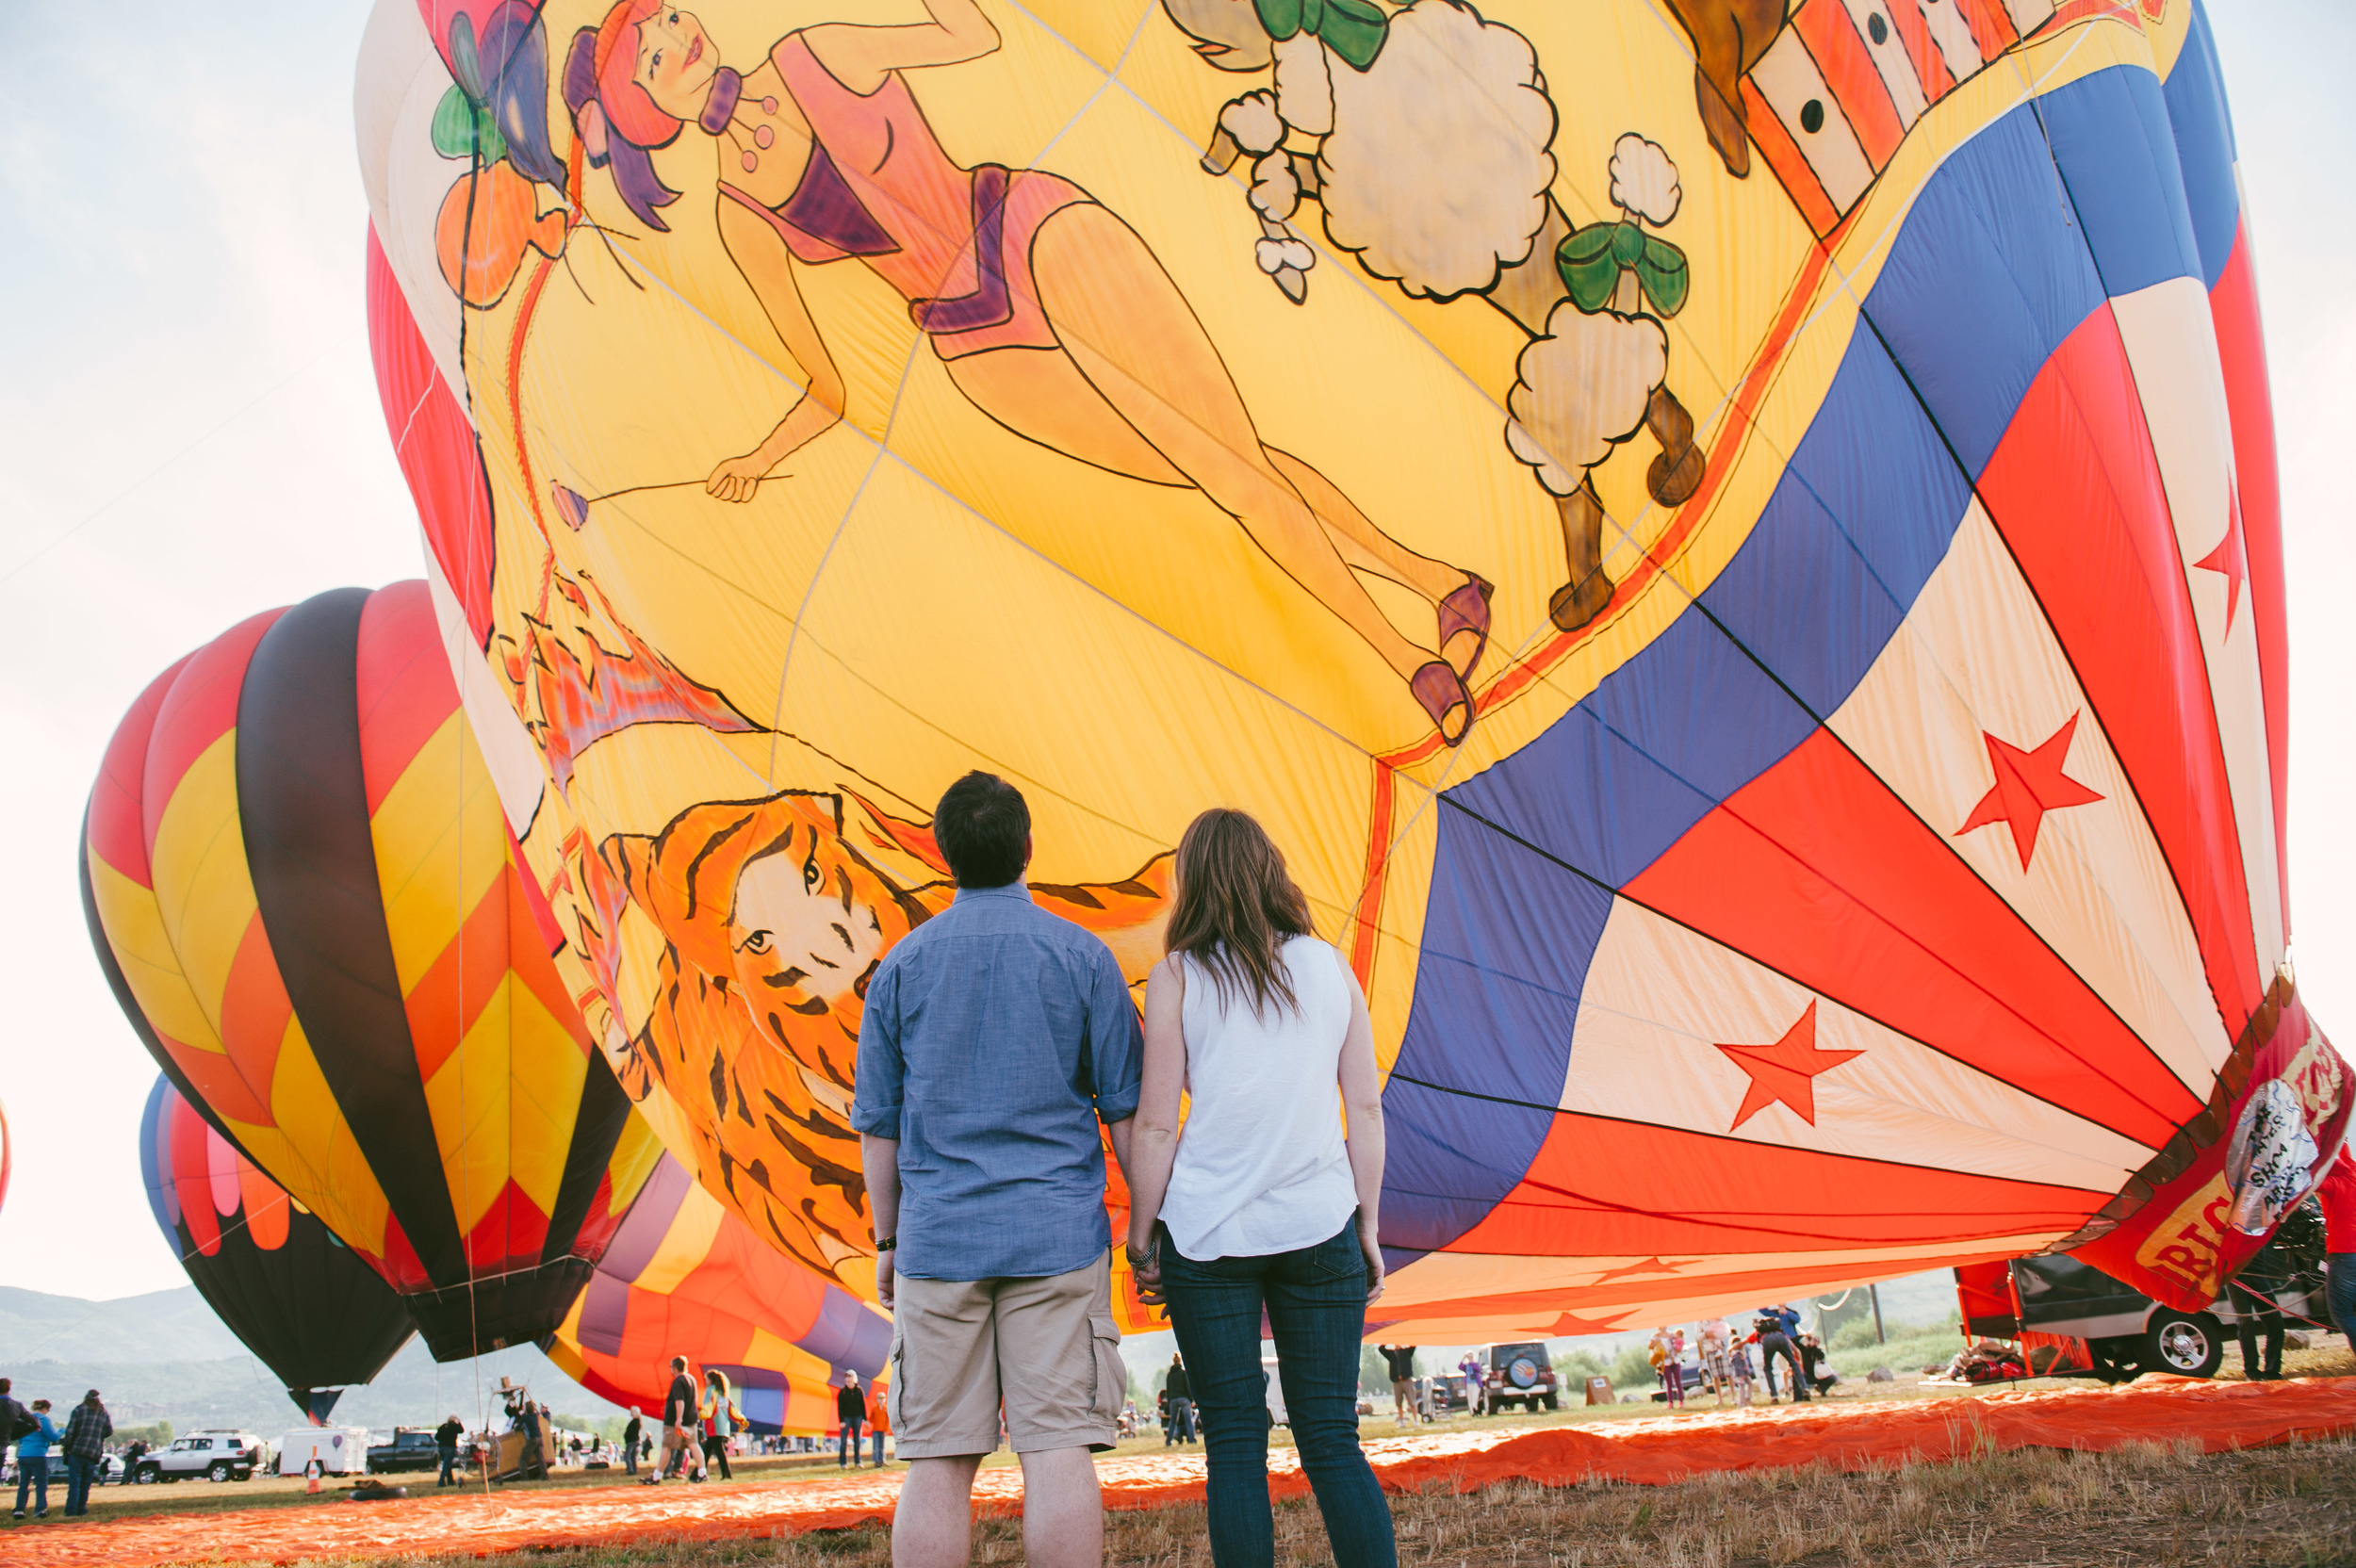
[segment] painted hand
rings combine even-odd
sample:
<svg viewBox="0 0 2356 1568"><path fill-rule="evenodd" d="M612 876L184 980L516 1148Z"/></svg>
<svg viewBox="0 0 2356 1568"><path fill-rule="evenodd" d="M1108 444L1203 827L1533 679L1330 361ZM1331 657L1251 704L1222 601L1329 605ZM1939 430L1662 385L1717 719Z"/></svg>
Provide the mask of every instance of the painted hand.
<svg viewBox="0 0 2356 1568"><path fill-rule="evenodd" d="M721 463L712 473L707 482L708 493L716 498L736 503L747 502L753 499L761 482L774 464L761 453L757 451Z"/></svg>

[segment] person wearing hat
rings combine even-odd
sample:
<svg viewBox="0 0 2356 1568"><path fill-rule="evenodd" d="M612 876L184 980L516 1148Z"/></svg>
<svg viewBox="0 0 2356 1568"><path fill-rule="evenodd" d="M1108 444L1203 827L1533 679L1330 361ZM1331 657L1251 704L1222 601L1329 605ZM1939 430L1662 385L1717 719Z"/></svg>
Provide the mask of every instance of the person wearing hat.
<svg viewBox="0 0 2356 1568"><path fill-rule="evenodd" d="M437 1488L461 1485L455 1475L458 1456L458 1446L465 1428L457 1414L453 1413L434 1432L441 1469L436 1483Z"/></svg>
<svg viewBox="0 0 2356 1568"><path fill-rule="evenodd" d="M67 1496L63 1513L69 1517L87 1515L89 1492L103 1465L105 1441L113 1433L111 1419L101 1401L100 1391L93 1387L69 1415L63 1442L68 1476Z"/></svg>

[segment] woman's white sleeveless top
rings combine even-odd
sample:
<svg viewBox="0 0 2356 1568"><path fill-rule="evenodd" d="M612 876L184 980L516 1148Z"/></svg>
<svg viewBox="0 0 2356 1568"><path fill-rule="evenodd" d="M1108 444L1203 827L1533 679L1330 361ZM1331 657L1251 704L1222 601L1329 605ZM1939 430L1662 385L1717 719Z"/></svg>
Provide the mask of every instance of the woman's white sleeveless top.
<svg viewBox="0 0 2356 1568"><path fill-rule="evenodd" d="M1232 993L1222 1006L1215 980L1200 962L1186 956L1182 1016L1190 1103L1160 1217L1180 1254L1196 1261L1285 1252L1323 1242L1341 1230L1358 1205L1345 1148L1338 1082L1338 1059L1351 1018L1351 996L1333 948L1313 937L1291 938L1281 951L1299 1005L1255 1016L1247 995Z"/></svg>

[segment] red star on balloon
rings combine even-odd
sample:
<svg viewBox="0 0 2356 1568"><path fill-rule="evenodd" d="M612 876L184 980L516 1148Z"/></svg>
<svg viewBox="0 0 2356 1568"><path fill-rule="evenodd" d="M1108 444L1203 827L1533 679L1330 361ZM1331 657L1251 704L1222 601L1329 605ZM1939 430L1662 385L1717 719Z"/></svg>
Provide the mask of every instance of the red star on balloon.
<svg viewBox="0 0 2356 1568"><path fill-rule="evenodd" d="M1585 1318L1568 1311L1560 1315L1548 1331L1550 1337L1571 1337L1614 1331L1618 1326L1629 1314L1626 1312L1614 1314L1608 1317Z"/></svg>
<svg viewBox="0 0 2356 1568"><path fill-rule="evenodd" d="M1595 1282L1598 1285L1623 1278L1647 1274L1675 1275L1685 1264L1666 1262L1655 1255L1626 1267L1606 1271L1598 1275Z"/></svg>
<svg viewBox="0 0 2356 1568"><path fill-rule="evenodd" d="M2062 772L2079 714L2073 713L2058 731L2033 750L2025 751L1984 731L1994 782L1955 836L1959 838L1987 825L2007 823L2023 870L2029 866L2043 816L2050 810L2099 801L2105 797Z"/></svg>
<svg viewBox="0 0 2356 1568"><path fill-rule="evenodd" d="M1864 1053L1860 1051L1818 1050L1815 1045L1816 1002L1812 999L1799 1019L1774 1045L1719 1044L1715 1047L1750 1075L1750 1084L1729 1131L1739 1130L1752 1117L1778 1101L1791 1108L1811 1126L1815 1124L1812 1081L1816 1076Z"/></svg>
<svg viewBox="0 0 2356 1568"><path fill-rule="evenodd" d="M2229 596L2226 628L2230 631L2239 594L2248 577L2247 551L2237 489L2229 492L2229 520L2226 533L2215 548L2194 564L2199 567L2217 572L2226 577Z"/></svg>

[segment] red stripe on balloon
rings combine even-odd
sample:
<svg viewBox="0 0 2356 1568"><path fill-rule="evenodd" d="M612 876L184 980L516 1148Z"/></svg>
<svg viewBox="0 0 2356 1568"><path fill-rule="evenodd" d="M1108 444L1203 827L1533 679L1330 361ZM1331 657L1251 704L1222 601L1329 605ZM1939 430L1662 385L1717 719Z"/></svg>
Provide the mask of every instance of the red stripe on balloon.
<svg viewBox="0 0 2356 1568"><path fill-rule="evenodd" d="M157 708L139 792L142 846L152 856L159 821L176 788L199 756L236 727L242 682L254 647L285 611L267 611L246 619L188 657Z"/></svg>
<svg viewBox="0 0 2356 1568"><path fill-rule="evenodd" d="M185 656L149 684L131 707L110 739L88 807L87 830L89 849L112 869L144 889L153 887L141 804L145 769L155 719L170 690L189 661Z"/></svg>
<svg viewBox="0 0 2356 1568"><path fill-rule="evenodd" d="M440 639L428 587L419 580L407 580L373 593L363 606L356 641L354 675L367 808L372 816L421 750L459 707L458 694ZM454 776L444 786L454 797L464 782Z"/></svg>
<svg viewBox="0 0 2356 1568"><path fill-rule="evenodd" d="M172 1106L171 1154L169 1168L178 1198L181 1220L199 1254L210 1256L220 1251L221 1240L220 1217L212 1201L209 1143L215 1135L184 1102Z"/></svg>
<svg viewBox="0 0 2356 1568"><path fill-rule="evenodd" d="M1974 1240L2073 1231L2104 1203L2109 1194L1772 1145L1661 1126L1562 1113L1523 1179L1481 1222L1443 1250L1449 1252L1557 1257L1776 1254L1930 1244L1967 1253Z"/></svg>
<svg viewBox="0 0 2356 1568"><path fill-rule="evenodd" d="M2177 540L2129 360L2107 303L2066 338L2036 378L1979 482L1981 496L2053 628L2154 833L2183 898L2228 1033L2237 1033L2263 999L2235 818L2201 645Z"/></svg>
<svg viewBox="0 0 2356 1568"><path fill-rule="evenodd" d="M263 921L258 911L250 916L224 982L220 1019L221 1036L227 1058L222 1075L209 1086L205 1102L223 1119L259 1126L276 1124L270 1102L275 1080L275 1067L294 1011L273 956Z"/></svg>
<svg viewBox="0 0 2356 1568"><path fill-rule="evenodd" d="M511 1177L465 1238L469 1267L479 1275L502 1273L512 1268L532 1269L539 1265L548 1232L548 1217Z"/></svg>
<svg viewBox="0 0 2356 1568"><path fill-rule="evenodd" d="M2210 296L2229 408L2249 577L2249 599L2253 615L2268 747L2283 932L2290 930L2287 857L2288 712L2287 634L2277 449L2259 303L2246 223L2237 233L2228 262Z"/></svg>
<svg viewBox="0 0 2356 1568"><path fill-rule="evenodd" d="M403 998L420 1084L430 1082L453 1054L508 976L510 965L510 866L496 877L468 914L457 937L447 945Z"/></svg>
<svg viewBox="0 0 2356 1568"><path fill-rule="evenodd" d="M1810 989L1976 1070L2156 1150L2201 1106L2164 1064L1972 869L1829 732L1822 730L1708 815L1623 890L1626 896L1752 957Z"/></svg>

